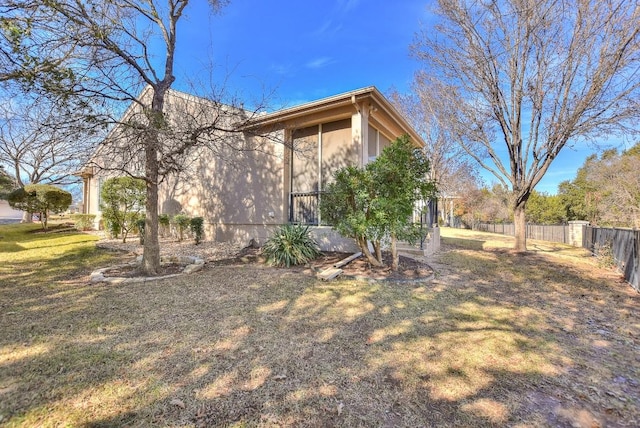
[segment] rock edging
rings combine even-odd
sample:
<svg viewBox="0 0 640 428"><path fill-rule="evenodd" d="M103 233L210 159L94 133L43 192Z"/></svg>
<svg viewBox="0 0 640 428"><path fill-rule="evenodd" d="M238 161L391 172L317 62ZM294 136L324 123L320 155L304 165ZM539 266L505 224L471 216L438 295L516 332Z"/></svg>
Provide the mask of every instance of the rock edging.
<svg viewBox="0 0 640 428"><path fill-rule="evenodd" d="M90 274L90 283L100 283L102 282L110 284L137 283L155 280L159 280L171 278L186 274L190 274L199 271L204 267L205 261L201 258L189 256L161 256L161 265L177 263L186 265L180 273L161 276L149 277L106 277L104 273L114 269L139 265L142 263L142 254L133 262L97 269Z"/></svg>

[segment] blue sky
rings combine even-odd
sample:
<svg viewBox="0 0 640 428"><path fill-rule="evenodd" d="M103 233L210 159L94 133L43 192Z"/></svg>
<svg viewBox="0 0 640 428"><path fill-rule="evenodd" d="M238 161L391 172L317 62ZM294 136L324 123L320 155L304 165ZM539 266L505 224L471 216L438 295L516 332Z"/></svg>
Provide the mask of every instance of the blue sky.
<svg viewBox="0 0 640 428"><path fill-rule="evenodd" d="M236 93L248 102L258 99L265 93L270 94L269 103L272 109L291 106L367 86L375 86L385 93L394 87L401 92L408 91L415 72L421 65L409 55L409 46L420 27L429 25L428 0L367 1L361 0L268 0L234 0L217 14L210 14L206 0L194 0L179 25L176 70L178 79L174 86L179 89L188 90L188 83L195 76L203 76L212 70L215 82L223 82L227 92ZM574 178L577 169L595 148L579 142L574 149L567 147L561 152L536 190L555 194L560 181ZM487 184L494 180L489 173L481 172Z"/></svg>
<svg viewBox="0 0 640 428"><path fill-rule="evenodd" d="M400 91L407 89L419 64L409 56L409 45L422 20L429 17L424 0L380 1L340 0L306 1L278 0L263 1L251 0L234 0L217 15L209 16L203 0L194 8L188 10L180 31L178 63L187 64L186 72L191 73L194 63L205 69L213 61L217 78L228 77L227 89L238 90L250 98L275 90L276 94L270 101L274 108L293 105L372 85L384 91L395 85Z"/></svg>

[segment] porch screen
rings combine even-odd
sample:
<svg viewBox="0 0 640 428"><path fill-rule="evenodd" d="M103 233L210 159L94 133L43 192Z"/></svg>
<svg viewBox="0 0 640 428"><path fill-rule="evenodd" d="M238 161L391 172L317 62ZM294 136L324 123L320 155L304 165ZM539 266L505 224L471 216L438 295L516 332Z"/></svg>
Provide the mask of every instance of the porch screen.
<svg viewBox="0 0 640 428"><path fill-rule="evenodd" d="M340 168L351 165L358 165L358 156L357 149L352 139L351 130L351 120L347 119L328 123L322 124L322 187L325 187L329 182L333 180L333 174Z"/></svg>
<svg viewBox="0 0 640 428"><path fill-rule="evenodd" d="M293 136L292 175L292 192L310 192L319 191L318 186L319 168L318 161L319 157L318 148L318 126L312 126L294 131Z"/></svg>
<svg viewBox="0 0 640 428"><path fill-rule="evenodd" d="M383 134L375 128L369 124L368 135L368 157L369 161L373 161L381 154L385 147L390 146L390 140Z"/></svg>

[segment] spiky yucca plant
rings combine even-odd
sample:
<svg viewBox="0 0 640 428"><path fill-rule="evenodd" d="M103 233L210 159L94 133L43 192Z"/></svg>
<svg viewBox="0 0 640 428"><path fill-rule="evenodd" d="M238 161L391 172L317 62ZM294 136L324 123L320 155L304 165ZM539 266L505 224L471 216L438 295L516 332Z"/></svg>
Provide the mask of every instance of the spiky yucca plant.
<svg viewBox="0 0 640 428"><path fill-rule="evenodd" d="M284 266L288 267L306 263L320 255L320 250L317 244L310 235L308 227L300 225L283 225L277 229L273 235L268 239L262 247L262 254L266 257L267 263L277 266Z"/></svg>

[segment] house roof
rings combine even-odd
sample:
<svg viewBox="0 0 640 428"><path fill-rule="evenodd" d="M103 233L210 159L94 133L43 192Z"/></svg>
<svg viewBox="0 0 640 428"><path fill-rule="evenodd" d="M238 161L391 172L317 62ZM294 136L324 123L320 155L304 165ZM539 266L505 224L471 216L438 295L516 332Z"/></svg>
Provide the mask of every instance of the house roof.
<svg viewBox="0 0 640 428"><path fill-rule="evenodd" d="M426 144L421 137L398 111L375 86L370 86L321 99L293 107L280 110L257 117L251 121L248 127L257 127L281 124L288 121L293 121L303 118L312 114L318 113L339 107L354 106L354 112L367 102L376 110L382 110L400 126L411 138L415 142L422 147Z"/></svg>
<svg viewBox="0 0 640 428"><path fill-rule="evenodd" d="M426 145L422 138L382 93L374 85L328 97L296 106L257 116L241 126L246 130L271 126L277 127L291 125L298 126L302 124L311 125L308 118L315 117L324 117L331 112L340 111L340 116L331 116L334 120L348 117L361 109L368 107L373 123L377 123L376 118L387 117L393 124L393 128L409 135L412 141L417 145L422 147ZM89 167L94 157L98 155L102 147L101 143L91 158L82 169L73 174L79 176L90 176L94 174L93 168ZM176 90L170 89L168 93L173 96L182 97L194 101L211 102L202 98ZM123 118L130 116L137 106L134 100L123 113ZM139 99L149 96L150 87L146 86L140 94ZM115 132L116 126L110 130L105 139L106 141Z"/></svg>

